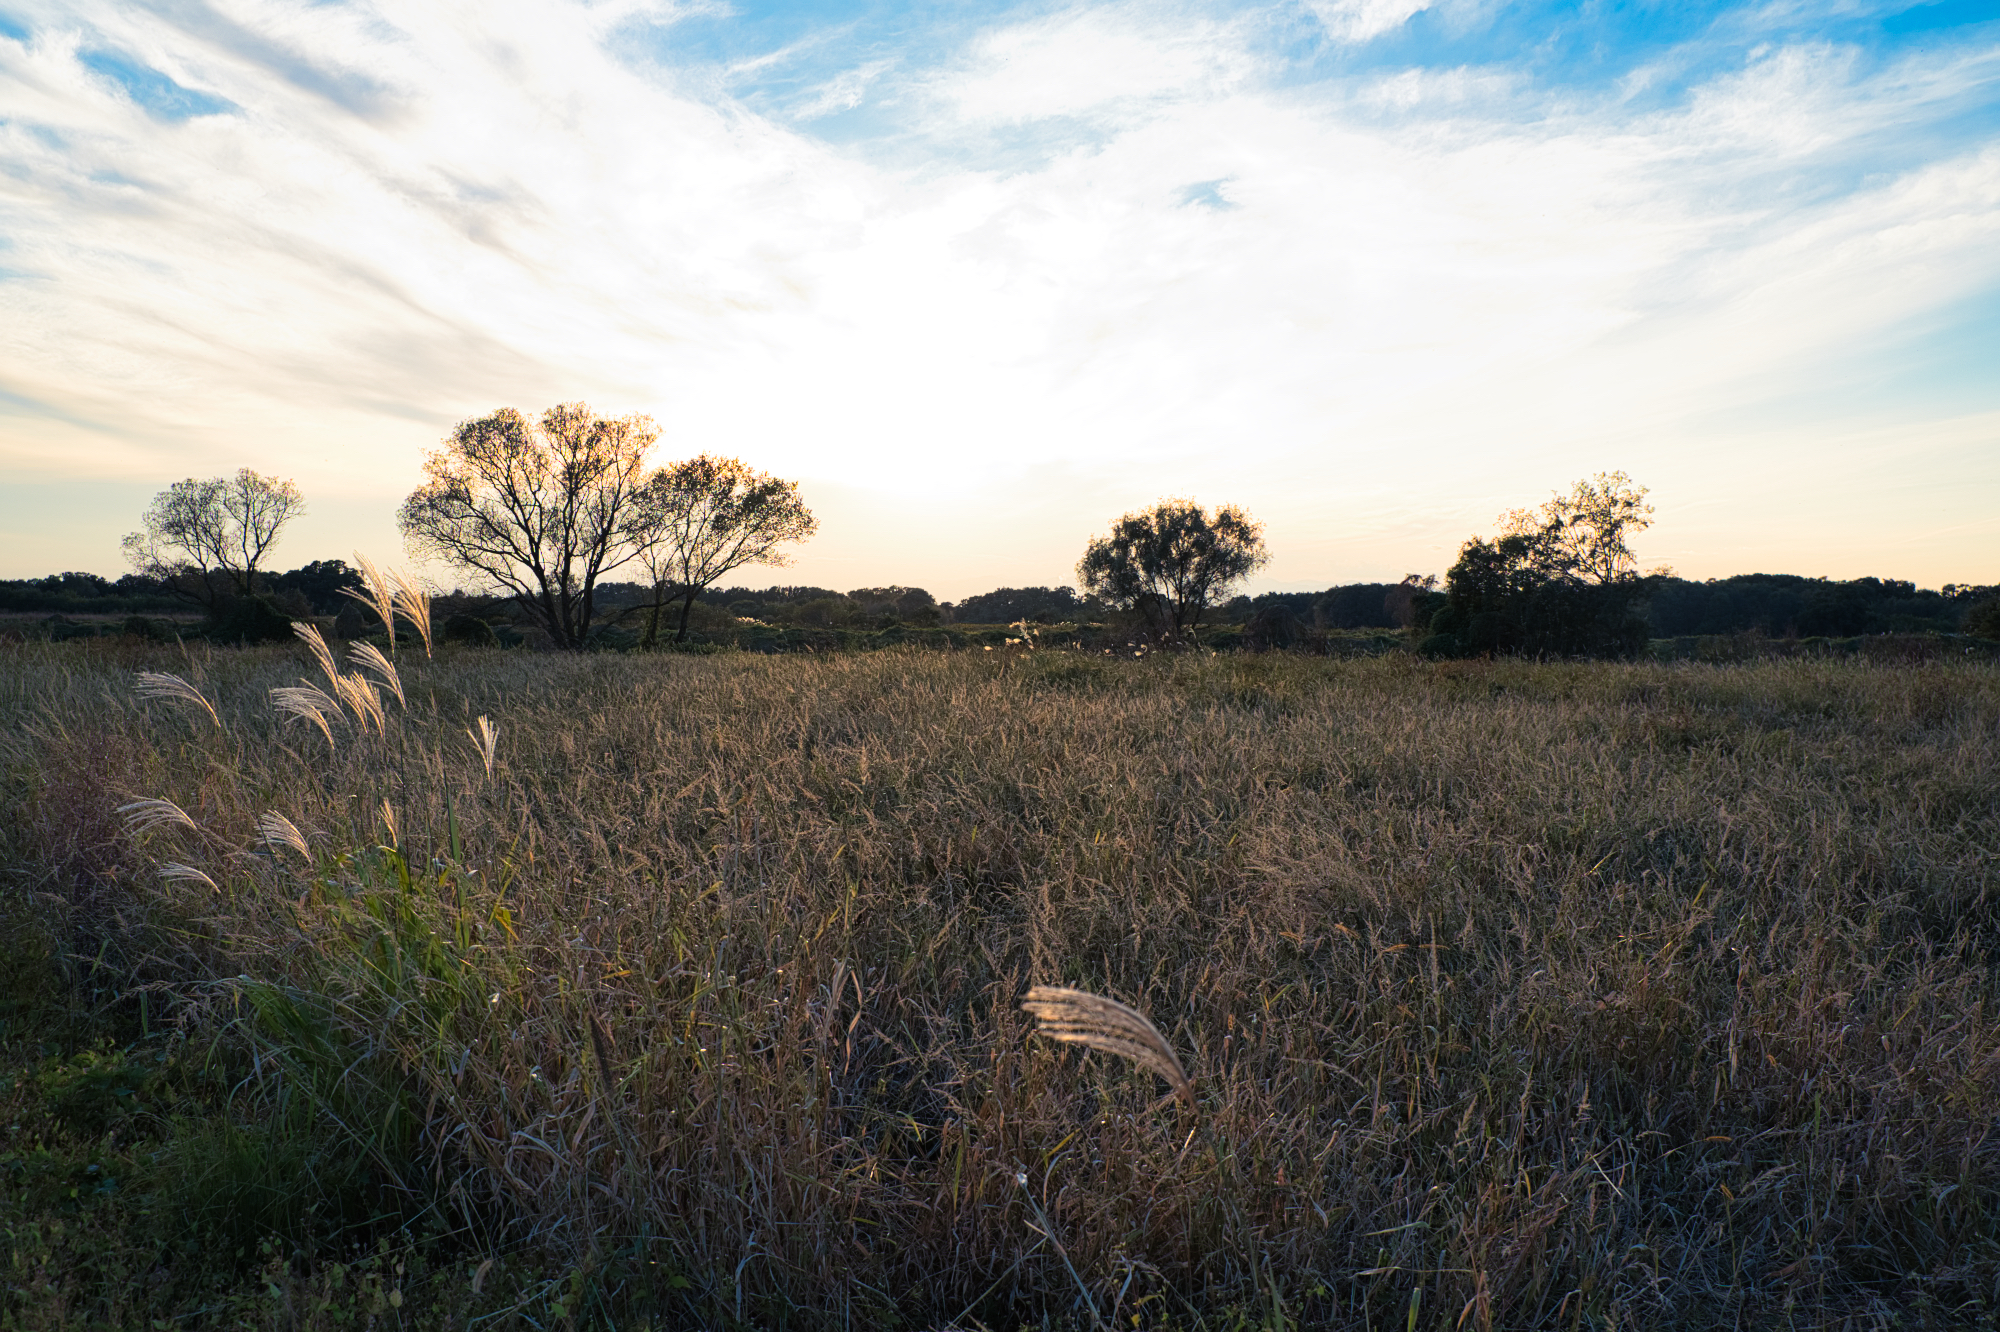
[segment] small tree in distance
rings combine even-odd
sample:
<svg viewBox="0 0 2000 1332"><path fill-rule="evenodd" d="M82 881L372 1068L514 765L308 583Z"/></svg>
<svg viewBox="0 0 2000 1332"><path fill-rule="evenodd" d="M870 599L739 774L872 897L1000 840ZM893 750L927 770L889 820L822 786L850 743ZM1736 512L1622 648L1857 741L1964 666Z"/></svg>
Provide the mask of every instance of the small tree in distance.
<svg viewBox="0 0 2000 1332"><path fill-rule="evenodd" d="M1077 567L1079 586L1114 606L1140 613L1157 642L1172 644L1192 640L1204 611L1232 586L1268 562L1260 526L1236 506L1221 506L1212 515L1188 499L1163 499L1149 509L1121 516L1109 536L1092 539Z"/></svg>
<svg viewBox="0 0 2000 1332"><path fill-rule="evenodd" d="M654 589L643 645L652 647L657 641L661 611L670 598L680 604L675 641L685 641L692 608L701 591L732 570L749 564L784 565L790 560L778 547L808 538L817 530L817 522L798 494L797 484L749 468L738 459L701 455L656 472L648 480L641 504L650 536L642 554Z"/></svg>
<svg viewBox="0 0 2000 1332"><path fill-rule="evenodd" d="M535 423L510 408L462 424L425 461L426 482L405 499L397 517L410 549L472 573L505 591L560 649L584 647L595 616L595 587L601 576L637 557L652 538L649 509L642 503L645 455L659 435L649 417L598 418L581 402L553 406Z"/></svg>
<svg viewBox="0 0 2000 1332"><path fill-rule="evenodd" d="M179 595L203 603L212 613L230 595L247 596L256 590L259 561L277 541L286 523L305 512L304 498L294 483L265 476L245 467L230 477L182 480L154 497L142 519L142 530L126 536L120 544L136 572L160 581Z"/></svg>

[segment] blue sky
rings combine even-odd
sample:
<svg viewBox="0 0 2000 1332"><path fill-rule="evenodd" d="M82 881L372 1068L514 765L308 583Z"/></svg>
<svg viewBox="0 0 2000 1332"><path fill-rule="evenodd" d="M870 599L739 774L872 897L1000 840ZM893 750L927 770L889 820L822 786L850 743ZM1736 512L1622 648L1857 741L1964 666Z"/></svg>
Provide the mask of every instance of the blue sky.
<svg viewBox="0 0 2000 1332"><path fill-rule="evenodd" d="M756 4L661 0L413 6L202 0L166 7L0 0L0 576L119 567L118 544L153 489L245 465L300 481L313 507L275 554L284 565L349 553L400 558L391 513L430 449L459 418L574 399L660 420L664 459L720 450L801 481L823 524L792 570L745 576L844 587L919 582L943 596L1066 579L1087 537L1163 494L1240 503L1264 521L1275 558L1263 586L1302 587L1444 569L1465 537L1582 476L1619 467L1651 487L1658 518L1640 554L1695 577L1766 571L2000 582L2000 4L1517 5L1471 0L1335 0L1274 4Z"/></svg>

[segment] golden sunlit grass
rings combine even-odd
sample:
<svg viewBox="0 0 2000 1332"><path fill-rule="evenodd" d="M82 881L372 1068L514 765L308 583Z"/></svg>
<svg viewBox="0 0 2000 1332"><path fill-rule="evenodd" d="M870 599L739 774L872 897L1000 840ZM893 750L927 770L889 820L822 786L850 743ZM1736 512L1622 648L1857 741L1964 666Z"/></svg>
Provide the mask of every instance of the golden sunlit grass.
<svg viewBox="0 0 2000 1332"><path fill-rule="evenodd" d="M197 1031L256 1056L244 1094L341 1147L381 1209L444 1219L492 1301L512 1268L561 1272L532 1316L696 1326L980 1326L1634 1328L1978 1323L2000 1307L2000 782L2000 674L1990 664L1787 661L1721 667L1175 657L1116 662L1057 653L671 658L438 652L362 702L302 684L317 648L171 653L94 644L0 646L9 892L47 908L56 934ZM1049 1034L1137 1061L1030 1039L1024 997ZM287 1184L303 1200L336 1190L310 1173Z"/></svg>

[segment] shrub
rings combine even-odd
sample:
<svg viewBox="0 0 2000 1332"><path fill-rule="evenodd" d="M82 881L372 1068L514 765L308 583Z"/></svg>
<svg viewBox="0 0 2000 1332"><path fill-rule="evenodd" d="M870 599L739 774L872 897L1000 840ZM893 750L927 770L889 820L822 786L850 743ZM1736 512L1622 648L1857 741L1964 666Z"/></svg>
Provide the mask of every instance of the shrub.
<svg viewBox="0 0 2000 1332"><path fill-rule="evenodd" d="M491 624L484 620L468 614L449 615L443 622L441 635L444 640L474 647L499 647L499 641Z"/></svg>
<svg viewBox="0 0 2000 1332"><path fill-rule="evenodd" d="M246 644L281 642L291 639L293 617L280 607L273 598L262 595L232 597L220 604L205 630L206 636L217 643Z"/></svg>
<svg viewBox="0 0 2000 1332"><path fill-rule="evenodd" d="M2000 639L2000 596L1976 603L1968 609L1963 620L1963 630L1973 636L1988 639Z"/></svg>

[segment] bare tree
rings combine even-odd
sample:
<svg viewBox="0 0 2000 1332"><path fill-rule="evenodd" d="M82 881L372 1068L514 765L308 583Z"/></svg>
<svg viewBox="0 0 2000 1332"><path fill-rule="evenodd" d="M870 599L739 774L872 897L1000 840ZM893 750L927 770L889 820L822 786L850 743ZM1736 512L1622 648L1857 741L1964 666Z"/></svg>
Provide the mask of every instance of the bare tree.
<svg viewBox="0 0 2000 1332"><path fill-rule="evenodd" d="M127 559L139 573L161 580L177 592L213 607L228 594L247 595L256 589L259 562L290 520L305 513L304 497L293 482L263 476L245 467L229 477L183 479L154 497L142 519L142 528L121 541Z"/></svg>
<svg viewBox="0 0 2000 1332"><path fill-rule="evenodd" d="M512 408L462 423L425 461L426 482L404 500L397 517L410 549L474 574L507 593L560 649L582 649L593 623L597 580L641 554L652 537L643 462L659 433L649 417L597 418L583 402L554 406L533 423Z"/></svg>
<svg viewBox="0 0 2000 1332"><path fill-rule="evenodd" d="M1166 499L1143 511L1127 514L1116 523L1110 536L1092 539L1076 569L1081 588L1121 608L1133 610L1145 617L1157 641L1176 644L1192 637L1204 610L1232 585L1268 562L1261 527L1236 506L1222 506L1211 515L1190 500Z"/></svg>
<svg viewBox="0 0 2000 1332"><path fill-rule="evenodd" d="M671 599L680 603L676 641L685 641L692 606L702 590L730 571L747 564L782 565L790 561L777 547L812 536L818 523L800 498L796 484L747 467L737 459L702 455L656 472L649 480L644 503L653 535L644 557L653 585L652 611L643 641L648 646L656 643L661 609Z"/></svg>

